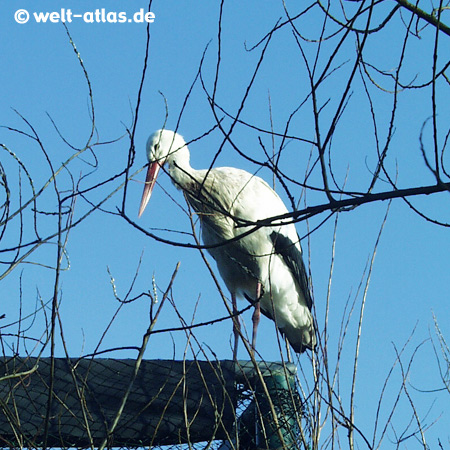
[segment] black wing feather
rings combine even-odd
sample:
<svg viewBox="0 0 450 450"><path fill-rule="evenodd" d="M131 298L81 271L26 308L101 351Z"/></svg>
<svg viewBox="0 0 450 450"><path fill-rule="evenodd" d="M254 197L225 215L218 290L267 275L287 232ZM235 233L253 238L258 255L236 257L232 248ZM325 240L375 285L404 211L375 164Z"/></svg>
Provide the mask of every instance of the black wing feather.
<svg viewBox="0 0 450 450"><path fill-rule="evenodd" d="M274 231L269 235L273 243L275 252L281 256L291 271L304 295L307 305L310 310L312 309L312 300L309 288L308 278L302 255L302 254L292 240L288 237L278 232Z"/></svg>

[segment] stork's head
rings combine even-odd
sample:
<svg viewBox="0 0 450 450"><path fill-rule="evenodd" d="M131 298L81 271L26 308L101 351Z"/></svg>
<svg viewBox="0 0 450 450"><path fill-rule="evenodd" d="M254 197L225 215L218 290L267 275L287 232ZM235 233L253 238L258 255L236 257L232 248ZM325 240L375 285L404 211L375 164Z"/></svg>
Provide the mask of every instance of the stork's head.
<svg viewBox="0 0 450 450"><path fill-rule="evenodd" d="M182 136L170 130L163 129L155 132L148 138L146 148L149 165L146 178L145 185L139 210L139 217L142 215L150 199L155 182L160 168L166 163L171 167L178 159L187 159L187 163L189 160L189 154L187 150L186 144Z"/></svg>

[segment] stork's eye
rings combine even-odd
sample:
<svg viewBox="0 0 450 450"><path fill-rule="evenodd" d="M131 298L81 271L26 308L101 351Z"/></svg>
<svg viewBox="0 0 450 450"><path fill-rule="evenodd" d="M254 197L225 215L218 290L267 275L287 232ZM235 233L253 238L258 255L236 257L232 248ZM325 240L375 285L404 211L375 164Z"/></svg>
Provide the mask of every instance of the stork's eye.
<svg viewBox="0 0 450 450"><path fill-rule="evenodd" d="M158 143L156 143L154 147L154 150L157 151L159 150L160 144Z"/></svg>

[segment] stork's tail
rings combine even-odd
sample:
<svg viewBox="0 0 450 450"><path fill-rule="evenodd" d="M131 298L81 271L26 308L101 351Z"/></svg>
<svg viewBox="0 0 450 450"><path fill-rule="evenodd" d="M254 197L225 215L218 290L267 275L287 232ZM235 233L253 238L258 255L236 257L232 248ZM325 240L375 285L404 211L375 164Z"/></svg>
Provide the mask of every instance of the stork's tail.
<svg viewBox="0 0 450 450"><path fill-rule="evenodd" d="M312 325L301 329L295 328L288 325L283 329L281 330L287 338L291 346L296 353L302 353L307 350L313 351L315 348L317 343L314 326Z"/></svg>

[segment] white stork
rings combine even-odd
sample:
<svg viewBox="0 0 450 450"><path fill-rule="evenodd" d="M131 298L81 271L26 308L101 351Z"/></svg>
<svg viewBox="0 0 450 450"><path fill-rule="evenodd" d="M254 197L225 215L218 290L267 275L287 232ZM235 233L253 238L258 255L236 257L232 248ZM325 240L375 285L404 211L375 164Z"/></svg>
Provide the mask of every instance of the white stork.
<svg viewBox="0 0 450 450"><path fill-rule="evenodd" d="M253 224L257 221L284 214L288 212L283 202L273 189L262 179L243 170L229 167L216 168L209 170L195 170L190 165L190 154L183 137L166 129L154 132L147 141L147 153L149 164L145 186L139 211L139 218L148 204L160 168L167 164L169 174L174 185L183 191L187 200L201 220L202 236L205 246L215 246L207 249L215 260L222 278L231 294L233 311L237 312L236 297L242 296L254 304L252 348L255 348L256 333L261 311L275 322L280 331L286 336L293 349L298 353L314 348L316 341L313 318L311 312L312 302L299 239L293 223L263 226L239 239L238 237L254 228ZM239 332L235 327L235 358Z"/></svg>

